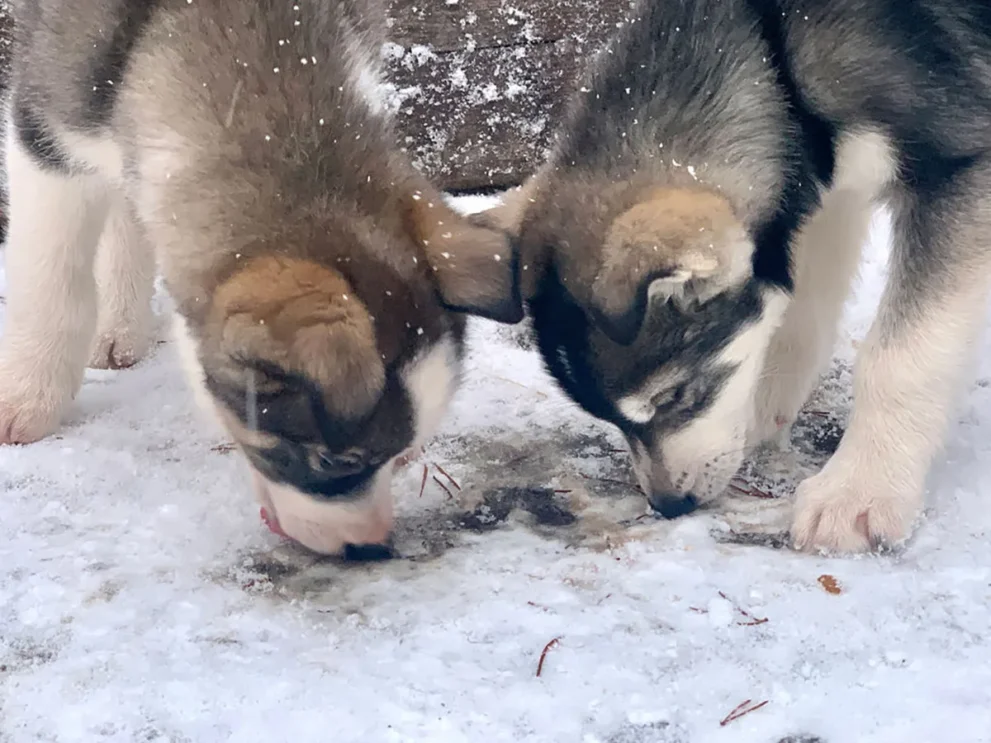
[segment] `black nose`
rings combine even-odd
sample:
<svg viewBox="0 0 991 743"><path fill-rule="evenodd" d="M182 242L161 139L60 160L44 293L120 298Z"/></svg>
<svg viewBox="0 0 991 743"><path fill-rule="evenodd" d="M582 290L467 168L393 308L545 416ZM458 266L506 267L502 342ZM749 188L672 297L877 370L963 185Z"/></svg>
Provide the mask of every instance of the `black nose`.
<svg viewBox="0 0 991 743"><path fill-rule="evenodd" d="M654 510L666 519L674 519L691 513L697 509L699 505L697 498L691 494L662 492L650 494L647 499Z"/></svg>
<svg viewBox="0 0 991 743"><path fill-rule="evenodd" d="M363 544L359 545L347 544L344 549L344 558L346 561L361 562L372 562L388 560L394 557L395 553L391 544Z"/></svg>

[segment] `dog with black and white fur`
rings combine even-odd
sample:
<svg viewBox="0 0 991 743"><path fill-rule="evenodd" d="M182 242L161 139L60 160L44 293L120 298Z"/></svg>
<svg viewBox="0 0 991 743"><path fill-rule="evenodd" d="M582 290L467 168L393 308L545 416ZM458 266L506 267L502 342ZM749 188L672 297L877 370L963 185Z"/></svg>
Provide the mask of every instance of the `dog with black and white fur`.
<svg viewBox="0 0 991 743"><path fill-rule="evenodd" d="M628 439L639 480L655 510L674 518L719 498L751 446L784 438L831 357L842 312L877 205L891 208L894 242L887 285L872 327L857 353L852 414L838 449L821 471L799 484L790 535L799 549L852 553L905 542L922 510L927 474L940 449L985 313L991 270L991 10L984 0L816 0L642 0L580 82L547 164L487 217L520 237L528 304L545 364L566 392L588 412L617 426Z"/></svg>

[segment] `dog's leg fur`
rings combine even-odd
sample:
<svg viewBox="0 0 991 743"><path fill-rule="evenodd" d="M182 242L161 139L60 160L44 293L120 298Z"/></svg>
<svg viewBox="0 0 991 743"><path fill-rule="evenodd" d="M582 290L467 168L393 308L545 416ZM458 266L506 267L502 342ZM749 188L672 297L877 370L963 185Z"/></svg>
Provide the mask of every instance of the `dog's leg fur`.
<svg viewBox="0 0 991 743"><path fill-rule="evenodd" d="M856 273L874 207L859 194L851 192L835 192L827 195L822 208L804 229L799 239L799 254L796 258L794 299L789 306L782 324L771 341L755 403L756 421L753 443L768 441L783 445L789 440L791 427L831 358L845 301Z"/></svg>
<svg viewBox="0 0 991 743"><path fill-rule="evenodd" d="M112 194L106 222L97 250L95 271L98 289L98 316L96 336L89 363L90 367L117 369L132 366L146 354L151 340L153 317L151 302L154 291L155 264L153 251L135 221L130 204L122 194Z"/></svg>
<svg viewBox="0 0 991 743"><path fill-rule="evenodd" d="M902 544L923 508L926 474L941 445L961 378L971 357L970 351L984 320L991 265L987 251L968 248L987 239L991 216L981 202L991 185L991 164L958 176L957 188L923 196L903 196L896 201L891 275L876 320L861 348L855 372L854 410L839 448L820 473L804 481L798 489L792 536L798 548L845 552L862 551L876 546ZM969 201L954 200L953 193L967 194Z"/></svg>
<svg viewBox="0 0 991 743"><path fill-rule="evenodd" d="M27 149L11 124L6 143L6 160L10 181L10 222L6 252L7 312L3 336L0 340L0 444L33 442L52 431L82 383L87 355L90 350L96 316L96 286L93 270L93 257L106 212L106 190L102 181L94 176L72 175L44 163Z"/></svg>
<svg viewBox="0 0 991 743"><path fill-rule="evenodd" d="M751 435L751 444L769 441L782 445L789 440L791 427L831 358L845 302L856 274L874 211L874 201L895 173L886 141L874 134L847 136L837 148L837 165L833 188L823 196L822 207L802 230L795 243L793 266L795 285L794 298L769 348L755 407L755 428Z"/></svg>

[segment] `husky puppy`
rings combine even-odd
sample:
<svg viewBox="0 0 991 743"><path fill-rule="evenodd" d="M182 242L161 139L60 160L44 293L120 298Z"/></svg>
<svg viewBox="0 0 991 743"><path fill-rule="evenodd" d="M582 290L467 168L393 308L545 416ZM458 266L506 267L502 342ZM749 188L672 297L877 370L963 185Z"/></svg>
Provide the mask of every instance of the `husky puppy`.
<svg viewBox="0 0 991 743"><path fill-rule="evenodd" d="M458 381L465 311L512 323L522 319L514 253L506 234L464 220L396 151L389 121L376 90L384 13L369 0L25 0L16 7L17 34L6 141L10 209L6 327L0 343L0 444L32 442L51 432L79 389L88 354L118 366L133 362L148 345L147 307L156 260L177 309L177 329L191 380L246 456L271 526L318 552L335 553L350 545L379 545L389 538L392 520L389 478L399 454L422 443L437 424Z"/></svg>
<svg viewBox="0 0 991 743"><path fill-rule="evenodd" d="M520 234L528 303L542 356L561 386L588 412L621 428L629 442L641 484L655 510L668 517L683 515L719 496L742 461L747 446L786 435L831 355L841 311L856 272L874 207L885 202L894 215L894 246L885 297L856 363L854 409L841 445L822 471L799 485L791 534L798 548L853 552L905 540L922 508L926 475L942 441L972 345L984 319L991 267L991 6L983 0L642 0L582 82L548 163L490 219Z"/></svg>

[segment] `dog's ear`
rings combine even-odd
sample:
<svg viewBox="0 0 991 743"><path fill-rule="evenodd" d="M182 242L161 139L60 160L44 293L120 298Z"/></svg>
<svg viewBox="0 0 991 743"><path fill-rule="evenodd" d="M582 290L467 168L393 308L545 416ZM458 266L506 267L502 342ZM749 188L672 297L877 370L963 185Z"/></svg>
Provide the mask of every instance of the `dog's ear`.
<svg viewBox="0 0 991 743"><path fill-rule="evenodd" d="M512 235L478 215L465 217L447 206L439 195L430 201L423 195L412 199L407 210L407 225L412 236L422 247L435 277L442 303L450 310L467 313L510 324L521 322L524 315L519 283L520 264L518 248Z"/></svg>
<svg viewBox="0 0 991 743"><path fill-rule="evenodd" d="M376 404L384 389L385 373L370 314L344 277L332 269L310 261L267 255L250 261L223 283L215 293L208 324L211 352L234 382L247 383L242 377L254 369L275 390L288 378L298 377L319 390L329 412L347 418L359 418Z"/></svg>
<svg viewBox="0 0 991 743"><path fill-rule="evenodd" d="M503 192L499 204L472 217L487 226L506 232L519 242L520 255L519 259L521 266L519 276L520 292L524 298L532 298L536 293L547 258L543 246L527 248L525 241L520 240L524 222L528 216L532 204L537 203L538 190L547 177L543 171L538 171L521 185Z"/></svg>
<svg viewBox="0 0 991 743"><path fill-rule="evenodd" d="M674 301L685 304L705 300L743 279L750 271L752 244L730 205L721 195L702 189L667 188L653 191L643 200L616 218L609 227L602 250L600 266L589 292L592 310L598 325L614 342L630 345L640 332L650 301Z"/></svg>
<svg viewBox="0 0 991 743"><path fill-rule="evenodd" d="M540 182L541 172L527 179L521 186L509 189L503 193L499 203L493 207L478 213L472 216L485 225L508 233L514 237L518 237L528 209L534 201Z"/></svg>

